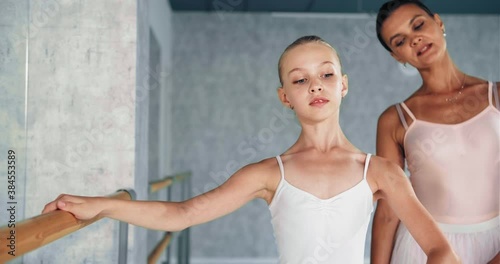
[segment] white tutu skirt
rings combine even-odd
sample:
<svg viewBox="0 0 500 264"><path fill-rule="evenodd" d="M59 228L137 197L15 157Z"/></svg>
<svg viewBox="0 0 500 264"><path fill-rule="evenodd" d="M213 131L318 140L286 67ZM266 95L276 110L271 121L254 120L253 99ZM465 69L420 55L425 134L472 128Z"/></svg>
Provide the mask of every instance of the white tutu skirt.
<svg viewBox="0 0 500 264"><path fill-rule="evenodd" d="M459 225L439 224L441 229L457 254L461 257L462 264L487 264L500 250L500 218L497 217L482 223L469 225ZM425 254L402 223L398 227L396 238L391 260L391 264L425 264L427 259Z"/></svg>

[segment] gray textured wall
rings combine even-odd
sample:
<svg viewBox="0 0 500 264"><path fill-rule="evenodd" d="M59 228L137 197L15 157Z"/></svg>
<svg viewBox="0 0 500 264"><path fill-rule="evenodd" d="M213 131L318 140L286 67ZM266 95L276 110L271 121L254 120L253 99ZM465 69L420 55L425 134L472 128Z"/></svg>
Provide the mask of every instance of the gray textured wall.
<svg viewBox="0 0 500 264"><path fill-rule="evenodd" d="M363 151L374 153L376 125L379 114L388 106L404 99L421 83L416 70L403 68L382 48L374 34L374 14L356 15L249 14L223 13L174 13L174 85L172 106L174 143L173 168L179 170L189 169L193 171L193 195L212 189L245 164L282 153L294 142L300 130L290 111L282 108L276 96L276 89L279 84L277 74L277 61L284 48L301 35L317 34L335 46L343 59L344 71L348 74L350 90L341 107L341 124L348 138ZM240 263L275 263L276 252L267 205L262 201L253 201L231 215L192 229L192 255L195 263L235 263L236 259L257 258ZM500 80L500 16L455 16L447 15L442 17L446 25L449 50L457 65L468 73L492 80ZM277 117L279 127L271 126Z"/></svg>
<svg viewBox="0 0 500 264"><path fill-rule="evenodd" d="M60 193L73 193L83 195L104 195L114 192L117 188L134 188L134 165L135 76L137 7L135 1L82 1L60 0L43 1L31 0L29 5L30 19L28 52L29 56L28 73L27 120L26 207L25 211L27 218L39 214L45 203L53 199ZM107 263L117 262L117 244L118 222L106 219L24 256L24 263L67 263L73 260Z"/></svg>
<svg viewBox="0 0 500 264"><path fill-rule="evenodd" d="M6 211L9 206L6 202L16 202L14 215L16 219L24 219L25 197L25 181L26 171L24 165L26 161L26 132L25 128L26 122L25 110L26 90L26 35L28 23L28 1L13 1L0 1L0 115L0 164L6 164L0 170L0 226L7 225L10 219L10 214ZM11 185L8 182L7 154L9 150L14 151L16 158L14 161L15 170L9 169L11 178L15 180L16 185ZM16 187L10 190L15 192L12 200L7 197L10 185ZM19 259L12 263L21 263L22 259ZM3 245L2 252L8 249Z"/></svg>
<svg viewBox="0 0 500 264"><path fill-rule="evenodd" d="M0 146L2 163L6 165L8 148L17 152L16 221L39 214L45 204L61 193L88 195L105 195L119 188L134 188L139 199L165 198L148 196L148 181L170 173L169 151L171 143L169 101L171 49L171 11L167 1L114 1L29 0L23 1L5 0L0 2L0 89L2 93L0 109L1 133ZM17 259L15 263L84 263L117 263L118 222L105 219L90 226ZM149 232L143 228L131 227L129 235L129 263L145 263L153 243L162 235L158 232ZM7 188L0 188L1 211L6 210ZM7 186L6 170L0 176L1 186ZM7 224L8 215L1 213L0 226ZM156 37L156 46L150 50L150 38ZM151 67L153 61L162 67Z"/></svg>
<svg viewBox="0 0 500 264"><path fill-rule="evenodd" d="M2 99L0 113L2 124L0 134L10 136L1 138L2 151L13 148L18 152L17 177L17 221L40 214L44 204L55 198L60 193L73 193L85 195L103 195L114 192L118 188L134 187L134 152L135 70L136 46L136 1L105 1L36 0L22 1L0 1L1 56L0 86L2 90ZM26 263L69 263L73 261L99 263L112 263L117 261L117 243L118 221L103 220L82 230L17 259ZM2 167L0 199L3 209L6 203L6 178ZM4 165L6 156L2 153L1 160ZM3 212L1 225L5 225ZM131 247L131 258L135 257Z"/></svg>

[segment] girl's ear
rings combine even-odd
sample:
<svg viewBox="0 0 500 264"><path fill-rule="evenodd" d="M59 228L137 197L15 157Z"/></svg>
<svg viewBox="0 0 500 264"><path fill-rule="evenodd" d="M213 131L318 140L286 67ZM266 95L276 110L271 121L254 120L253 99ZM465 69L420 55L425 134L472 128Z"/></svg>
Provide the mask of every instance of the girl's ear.
<svg viewBox="0 0 500 264"><path fill-rule="evenodd" d="M283 106L284 106L290 109L291 105L287 98L285 91L283 87L279 87L277 90L277 93L280 100Z"/></svg>
<svg viewBox="0 0 500 264"><path fill-rule="evenodd" d="M342 88L341 92L342 98L346 96L348 92L348 78L347 74L344 74L342 77Z"/></svg>

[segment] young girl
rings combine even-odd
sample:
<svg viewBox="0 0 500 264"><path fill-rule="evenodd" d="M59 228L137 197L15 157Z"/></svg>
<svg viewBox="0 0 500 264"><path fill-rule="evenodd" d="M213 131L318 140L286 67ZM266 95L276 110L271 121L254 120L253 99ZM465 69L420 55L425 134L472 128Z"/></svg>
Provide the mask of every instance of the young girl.
<svg viewBox="0 0 500 264"><path fill-rule="evenodd" d="M379 40L397 61L410 64L418 70L423 82L421 87L402 103L389 107L381 116L378 123L377 154L399 164L402 169L406 160L410 174L410 180L417 196L436 221L463 262L469 264L500 263L499 191L500 133L500 117L498 93L500 85L463 73L453 62L447 50L445 27L439 16L432 13L424 4L414 0L387 1L379 10L376 27ZM387 202L380 200L374 217L372 249L372 263L379 263L424 263L426 257L404 225L398 225L399 221Z"/></svg>
<svg viewBox="0 0 500 264"><path fill-rule="evenodd" d="M391 162L365 154L350 143L339 126L339 106L348 89L347 75L342 75L340 61L335 50L317 36L305 36L292 43L283 53L279 62L279 75L282 87L278 88L278 95L283 105L294 110L303 129L296 143L282 154L242 168L216 189L183 202L135 201L123 201L100 197L85 197L62 195L45 207L43 213L59 209L70 212L80 219L87 219L99 215L116 219L147 228L174 231L210 221L234 211L253 199L260 198L268 202L280 256L280 263L353 263L360 264L364 262L364 243L374 200L385 199L411 231L429 258L428 263L459 263L458 259L436 224L416 198L402 170Z"/></svg>

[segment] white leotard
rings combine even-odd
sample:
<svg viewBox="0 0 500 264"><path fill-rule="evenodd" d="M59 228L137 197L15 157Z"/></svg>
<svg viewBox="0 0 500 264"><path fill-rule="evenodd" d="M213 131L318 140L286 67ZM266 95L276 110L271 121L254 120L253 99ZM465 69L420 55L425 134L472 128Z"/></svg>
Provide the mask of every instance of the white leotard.
<svg viewBox="0 0 500 264"><path fill-rule="evenodd" d="M363 179L357 184L336 196L326 199L321 199L286 182L281 156L276 156L281 172L281 179L269 208L272 216L272 223L278 247L280 264L314 264L319 263L360 264L364 263L364 249L367 230L373 208L373 195L366 179L366 175L371 155L367 154L365 163Z"/></svg>

